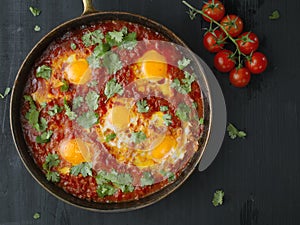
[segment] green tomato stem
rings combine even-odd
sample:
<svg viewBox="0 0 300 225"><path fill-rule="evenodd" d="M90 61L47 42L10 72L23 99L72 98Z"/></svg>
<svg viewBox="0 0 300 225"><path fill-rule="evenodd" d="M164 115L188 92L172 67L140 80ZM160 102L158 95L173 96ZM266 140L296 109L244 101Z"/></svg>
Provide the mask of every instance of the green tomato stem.
<svg viewBox="0 0 300 225"><path fill-rule="evenodd" d="M201 10L198 9L194 7L184 0L181 2L186 5L188 8L192 10L198 14L200 14L205 17L207 18L215 24L221 28L226 35L232 42L236 47L236 50L234 54L233 55L237 54L236 53L237 50L238 54L238 59L239 63L238 67L242 66L241 65L241 56L242 54L236 41L220 23L216 21L212 18L206 14Z"/></svg>

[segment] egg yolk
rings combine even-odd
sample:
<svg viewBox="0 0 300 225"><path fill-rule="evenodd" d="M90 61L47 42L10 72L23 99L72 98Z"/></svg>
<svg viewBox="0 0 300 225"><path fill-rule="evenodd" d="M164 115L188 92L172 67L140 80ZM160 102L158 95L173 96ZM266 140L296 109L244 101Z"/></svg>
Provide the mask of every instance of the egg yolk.
<svg viewBox="0 0 300 225"><path fill-rule="evenodd" d="M113 125L117 130L121 130L126 128L128 125L130 121L130 111L124 106L116 106L112 108L111 117L111 121Z"/></svg>
<svg viewBox="0 0 300 225"><path fill-rule="evenodd" d="M89 147L87 144L80 139L77 138L77 139L66 140L62 142L59 146L59 151L63 159L72 164L72 165L76 165L81 163L84 162L91 161L91 157Z"/></svg>
<svg viewBox="0 0 300 225"><path fill-rule="evenodd" d="M83 59L80 59L73 61L68 65L66 69L67 77L70 82L74 84L84 84L90 80L91 78L91 71L88 64L87 60Z"/></svg>
<svg viewBox="0 0 300 225"><path fill-rule="evenodd" d="M152 150L151 154L154 159L158 159L158 160L163 158L163 157L167 155L167 154L172 148L176 146L176 140L173 138L169 136L166 136L165 138L159 146L158 146Z"/></svg>
<svg viewBox="0 0 300 225"><path fill-rule="evenodd" d="M163 77L161 78L167 77L167 66L165 57L154 50L149 50L151 51L147 51L138 61L138 65L140 65L141 71L141 78L158 77Z"/></svg>

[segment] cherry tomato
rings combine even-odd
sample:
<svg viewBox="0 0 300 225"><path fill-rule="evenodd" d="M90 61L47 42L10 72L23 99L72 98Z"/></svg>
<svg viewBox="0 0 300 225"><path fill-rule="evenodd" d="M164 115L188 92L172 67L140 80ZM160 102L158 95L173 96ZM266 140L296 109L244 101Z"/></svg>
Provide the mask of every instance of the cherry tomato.
<svg viewBox="0 0 300 225"><path fill-rule="evenodd" d="M233 52L229 50L222 50L216 54L214 58L214 65L217 70L221 72L228 72L232 70L233 69L235 65L235 61L232 55L233 55Z"/></svg>
<svg viewBox="0 0 300 225"><path fill-rule="evenodd" d="M251 78L251 74L249 70L247 68L243 67L241 68L234 68L230 73L229 79L231 84L236 87L244 87L249 83Z"/></svg>
<svg viewBox="0 0 300 225"><path fill-rule="evenodd" d="M221 20L221 24L232 37L237 37L242 32L243 28L243 21L236 15L227 15Z"/></svg>
<svg viewBox="0 0 300 225"><path fill-rule="evenodd" d="M251 32L246 32L242 34L238 37L237 43L241 52L247 55L248 55L253 52L256 51L259 45L259 41L257 35Z"/></svg>
<svg viewBox="0 0 300 225"><path fill-rule="evenodd" d="M212 53L218 52L223 49L225 42L224 43L225 39L226 36L224 32L218 29L212 32L208 32L204 35L203 40L203 44L206 49L210 52L214 52Z"/></svg>
<svg viewBox="0 0 300 225"><path fill-rule="evenodd" d="M262 53L258 52L254 52L250 59L245 62L245 66L248 68L251 73L255 74L259 74L265 71L267 67L268 62L266 56Z"/></svg>
<svg viewBox="0 0 300 225"><path fill-rule="evenodd" d="M220 1L216 0L210 0L204 4L202 8L202 10L205 14L209 16L213 19L217 21L219 21L223 18L225 14L225 10L224 6ZM210 19L202 15L202 16L205 21L210 22Z"/></svg>

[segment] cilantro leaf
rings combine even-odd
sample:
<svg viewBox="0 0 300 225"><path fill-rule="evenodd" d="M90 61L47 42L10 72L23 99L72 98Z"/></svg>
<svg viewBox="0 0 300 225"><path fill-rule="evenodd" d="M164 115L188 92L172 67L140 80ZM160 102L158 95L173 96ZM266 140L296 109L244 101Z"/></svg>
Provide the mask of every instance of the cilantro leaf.
<svg viewBox="0 0 300 225"><path fill-rule="evenodd" d="M75 166L72 166L70 170L70 174L75 175L73 176L77 176L80 172L81 173L83 177L90 176L92 176L92 163L90 162L85 162L81 163Z"/></svg>
<svg viewBox="0 0 300 225"><path fill-rule="evenodd" d="M78 97L73 98L73 109L77 109L81 104L81 103L85 102L84 101L82 96L78 96Z"/></svg>
<svg viewBox="0 0 300 225"><path fill-rule="evenodd" d="M199 125L203 125L204 123L204 118L200 118L199 121Z"/></svg>
<svg viewBox="0 0 300 225"><path fill-rule="evenodd" d="M89 82L87 86L90 87L96 87L98 85L98 81L94 80L93 80Z"/></svg>
<svg viewBox="0 0 300 225"><path fill-rule="evenodd" d="M63 85L60 87L60 89L63 93L64 92L68 91L69 87L69 83L65 80L62 80Z"/></svg>
<svg viewBox="0 0 300 225"><path fill-rule="evenodd" d="M160 172L163 176L163 177L168 179L169 182L170 180L170 182L175 180L176 177L174 173L170 171L161 170Z"/></svg>
<svg viewBox="0 0 300 225"><path fill-rule="evenodd" d="M85 98L85 100L90 110L93 111L97 109L98 107L98 102L100 95L98 94L94 91L89 91Z"/></svg>
<svg viewBox="0 0 300 225"><path fill-rule="evenodd" d="M58 113L62 112L63 108L57 105L55 105L50 109L49 108L48 113L51 117L57 114Z"/></svg>
<svg viewBox="0 0 300 225"><path fill-rule="evenodd" d="M34 127L38 132L44 132L46 129L48 124L45 118L41 118L40 121L40 123L35 124Z"/></svg>
<svg viewBox="0 0 300 225"><path fill-rule="evenodd" d="M154 183L154 179L151 174L150 172L144 172L142 178L140 179L140 183L143 188L143 186L152 185Z"/></svg>
<svg viewBox="0 0 300 225"><path fill-rule="evenodd" d="M101 66L100 58L98 57L96 56L98 55L92 54L88 57L87 56L87 60L90 67L94 69L96 68L100 68Z"/></svg>
<svg viewBox="0 0 300 225"><path fill-rule="evenodd" d="M84 113L80 116L76 120L79 125L86 129L90 128L95 124L98 122L99 116L98 114L92 111L87 111L89 112Z"/></svg>
<svg viewBox="0 0 300 225"><path fill-rule="evenodd" d="M37 25L35 25L34 30L34 31L39 32L41 29L41 27Z"/></svg>
<svg viewBox="0 0 300 225"><path fill-rule="evenodd" d="M65 114L70 118L68 119L72 120L76 119L77 116L75 112L72 111L67 102L66 98L64 98L64 102Z"/></svg>
<svg viewBox="0 0 300 225"><path fill-rule="evenodd" d="M190 92L191 92L191 85L195 80L195 75L190 73L184 70L185 78L181 80L183 82L181 83L177 78L173 80L172 84L171 82L171 87L175 89L180 93L182 94L186 94Z"/></svg>
<svg viewBox="0 0 300 225"><path fill-rule="evenodd" d="M191 60L184 57L182 60L180 60L177 62L178 66L179 69L182 70L190 64Z"/></svg>
<svg viewBox="0 0 300 225"><path fill-rule="evenodd" d="M124 91L123 88L123 86L118 83L117 82L115 78L113 78L107 82L105 88L104 93L107 97L107 99L111 98L114 94L117 94L122 95Z"/></svg>
<svg viewBox="0 0 300 225"><path fill-rule="evenodd" d="M108 134L105 139L105 142L109 142L114 139L115 139L117 135L114 133L110 133L112 134Z"/></svg>
<svg viewBox="0 0 300 225"><path fill-rule="evenodd" d="M120 45L121 48L124 48L130 50L134 49L135 45L136 47L137 42L136 37L136 33L134 32L130 33L129 33L123 38L123 42Z"/></svg>
<svg viewBox="0 0 300 225"><path fill-rule="evenodd" d="M168 109L168 106L160 106L160 111L163 112L168 111L169 107Z"/></svg>
<svg viewBox="0 0 300 225"><path fill-rule="evenodd" d="M40 218L40 213L36 213L38 212L34 213L33 218L34 219L36 220Z"/></svg>
<svg viewBox="0 0 300 225"><path fill-rule="evenodd" d="M41 12L42 11L37 8L30 6L29 9L33 16L35 16L35 17L40 15Z"/></svg>
<svg viewBox="0 0 300 225"><path fill-rule="evenodd" d="M175 113L177 117L181 120L186 122L187 121L189 120L190 116L189 117L190 111L190 110L189 106L184 103L180 103L177 108Z"/></svg>
<svg viewBox="0 0 300 225"><path fill-rule="evenodd" d="M53 133L53 131L49 130L50 131L46 131L44 132L40 135L36 137L36 142L40 144L43 143L47 143L49 142L51 137Z"/></svg>
<svg viewBox="0 0 300 225"><path fill-rule="evenodd" d="M170 114L164 114L163 116L163 120L165 125L168 126L172 124L172 118Z"/></svg>
<svg viewBox="0 0 300 225"><path fill-rule="evenodd" d="M55 182L59 182L60 180L60 176L58 172L54 171L47 171L46 176L47 180L50 181Z"/></svg>
<svg viewBox="0 0 300 225"><path fill-rule="evenodd" d="M93 52L87 59L87 60L89 64L92 68L99 68L101 67L101 63L100 60L106 52L110 50L110 46L106 43L99 43L95 48Z"/></svg>
<svg viewBox="0 0 300 225"><path fill-rule="evenodd" d="M11 89L12 88L7 87L2 95L0 92L0 98L3 99L10 93Z"/></svg>
<svg viewBox="0 0 300 225"><path fill-rule="evenodd" d="M39 66L36 71L36 77L40 77L45 79L48 80L50 79L52 72L52 71L51 67L44 65L40 66Z"/></svg>
<svg viewBox="0 0 300 225"><path fill-rule="evenodd" d="M127 29L128 28L124 27L119 31L116 31L108 32L105 37L106 41L106 43L107 43L111 46L116 46L122 43L123 39L123 38L127 33Z"/></svg>
<svg viewBox="0 0 300 225"><path fill-rule="evenodd" d="M109 51L111 52L107 52L103 57L103 65L107 70L109 74L115 74L118 70L122 69L122 63L119 59L119 57L116 53Z"/></svg>
<svg viewBox="0 0 300 225"><path fill-rule="evenodd" d="M217 190L214 194L212 202L215 207L223 204L223 202L224 192L221 190Z"/></svg>
<svg viewBox="0 0 300 225"><path fill-rule="evenodd" d="M52 153L54 154L50 153L46 156L45 161L43 165L43 168L46 170L50 170L51 168L59 165L60 161L58 154Z"/></svg>
<svg viewBox="0 0 300 225"><path fill-rule="evenodd" d="M70 47L73 51L74 50L77 48L76 44L72 42L70 45Z"/></svg>
<svg viewBox="0 0 300 225"><path fill-rule="evenodd" d="M280 18L280 14L278 10L274 10L276 11L273 11L271 15L269 17L270 20L276 20Z"/></svg>
<svg viewBox="0 0 300 225"><path fill-rule="evenodd" d="M227 131L231 139L235 139L237 137L241 138L245 138L247 134L243 131L239 131L233 124L229 123L227 127Z"/></svg>
<svg viewBox="0 0 300 225"><path fill-rule="evenodd" d="M147 138L144 132L140 131L138 132L133 132L131 138L131 139L134 143L138 144L145 140Z"/></svg>
<svg viewBox="0 0 300 225"><path fill-rule="evenodd" d="M97 193L99 197L103 197L107 196L114 195L117 190L114 186L110 185L111 184L103 183L105 184L98 185L97 189Z"/></svg>
<svg viewBox="0 0 300 225"><path fill-rule="evenodd" d="M149 107L146 100L139 100L138 102L137 100L136 106L137 104L137 109L139 113L145 113L149 111Z"/></svg>
<svg viewBox="0 0 300 225"><path fill-rule="evenodd" d="M102 38L103 40L104 36L101 30L96 30L92 32L89 31L82 36L82 38L83 44L87 47L97 44L102 43Z"/></svg>

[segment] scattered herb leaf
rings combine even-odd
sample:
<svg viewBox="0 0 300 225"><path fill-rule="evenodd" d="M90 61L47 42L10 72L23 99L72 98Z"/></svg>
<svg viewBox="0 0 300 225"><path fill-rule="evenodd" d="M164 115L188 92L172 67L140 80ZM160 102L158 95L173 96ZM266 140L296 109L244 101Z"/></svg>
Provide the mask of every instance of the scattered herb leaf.
<svg viewBox="0 0 300 225"><path fill-rule="evenodd" d="M77 176L80 172L81 173L83 177L90 176L92 176L92 163L90 162L84 162L77 165L73 166L72 166L70 170L70 174L75 175L73 176Z"/></svg>
<svg viewBox="0 0 300 225"><path fill-rule="evenodd" d="M190 117L189 118L190 110L189 106L184 103L180 103L177 108L176 111L176 113L175 113L181 121L188 121Z"/></svg>
<svg viewBox="0 0 300 225"><path fill-rule="evenodd" d="M75 112L72 111L67 102L66 98L64 98L64 102L65 114L70 118L68 119L72 120L76 119L77 116Z"/></svg>
<svg viewBox="0 0 300 225"><path fill-rule="evenodd" d="M46 169L46 177L48 181L57 182L59 182L60 178L59 173L54 171L51 171L52 168L59 165L60 161L59 157L58 155L54 153L54 154L49 153L46 157L45 161L42 166L45 171Z"/></svg>
<svg viewBox="0 0 300 225"><path fill-rule="evenodd" d="M83 100L84 101L82 96L78 96L78 97L73 98L73 109L77 109L81 104L82 102L83 104Z"/></svg>
<svg viewBox="0 0 300 225"><path fill-rule="evenodd" d="M35 17L40 15L41 12L42 11L37 8L30 6L29 9L33 16L35 16Z"/></svg>
<svg viewBox="0 0 300 225"><path fill-rule="evenodd" d="M160 111L163 112L168 111L168 106L160 106Z"/></svg>
<svg viewBox="0 0 300 225"><path fill-rule="evenodd" d="M150 172L144 172L142 178L141 177L140 181L142 188L143 186L152 185L154 183L154 179L151 174Z"/></svg>
<svg viewBox="0 0 300 225"><path fill-rule="evenodd" d="M101 30L96 30L92 32L89 31L82 36L82 40L85 46L87 47L97 44L102 43L102 38L103 40L104 36Z"/></svg>
<svg viewBox="0 0 300 225"><path fill-rule="evenodd" d="M97 192L98 196L103 198L103 197L107 196L114 195L117 190L115 187L107 183L103 183L105 184L98 185L97 190Z"/></svg>
<svg viewBox="0 0 300 225"><path fill-rule="evenodd" d="M38 212L34 213L33 218L34 219L36 220L40 218L40 213L36 213Z"/></svg>
<svg viewBox="0 0 300 225"><path fill-rule="evenodd" d="M117 82L115 78L113 78L107 82L105 88L104 93L107 97L107 99L111 98L114 94L117 94L122 95L124 91L122 85L118 83Z"/></svg>
<svg viewBox="0 0 300 225"><path fill-rule="evenodd" d="M60 180L60 176L58 172L54 171L47 171L46 176L47 180L50 181L55 182L59 182Z"/></svg>
<svg viewBox="0 0 300 225"><path fill-rule="evenodd" d="M2 95L0 92L0 98L3 99L10 93L11 89L12 88L7 87Z"/></svg>
<svg viewBox="0 0 300 225"><path fill-rule="evenodd" d="M174 179L176 178L174 173L170 171L166 171L162 170L159 172L162 174L164 178L167 178L169 182L176 180Z"/></svg>
<svg viewBox="0 0 300 225"><path fill-rule="evenodd" d="M172 124L172 118L170 114L164 114L163 116L163 120L165 125L168 126Z"/></svg>
<svg viewBox="0 0 300 225"><path fill-rule="evenodd" d="M98 107L98 102L100 95L98 94L94 91L89 91L85 98L85 102L86 102L90 110L93 111L97 109Z"/></svg>
<svg viewBox="0 0 300 225"><path fill-rule="evenodd" d="M139 100L138 102L137 100L136 106L137 104L137 109L139 113L145 113L149 111L149 107L146 100Z"/></svg>
<svg viewBox="0 0 300 225"><path fill-rule="evenodd" d="M57 105L55 105L50 109L49 108L48 113L51 117L57 114L58 113L62 112L63 108Z"/></svg>
<svg viewBox="0 0 300 225"><path fill-rule="evenodd" d="M278 10L274 10L276 11L273 11L271 15L269 17L270 20L276 20L280 18L280 14Z"/></svg>
<svg viewBox="0 0 300 225"><path fill-rule="evenodd" d="M52 72L52 71L51 67L44 65L40 66L39 66L36 71L36 77L40 77L45 79L48 80L50 79Z"/></svg>
<svg viewBox="0 0 300 225"><path fill-rule="evenodd" d="M227 130L229 135L231 139L235 139L237 137L241 138L245 138L247 134L243 131L239 131L233 124L229 123L227 127Z"/></svg>
<svg viewBox="0 0 300 225"><path fill-rule="evenodd" d="M179 79L175 78L171 84L171 87L175 89L180 93L182 94L186 94L190 92L191 92L191 85L195 80L195 75L190 73L184 70L185 78L180 81Z"/></svg>
<svg viewBox="0 0 300 225"><path fill-rule="evenodd" d="M191 60L184 57L183 59L178 61L177 64L178 62L178 67L181 71L182 70L190 64Z"/></svg>
<svg viewBox="0 0 300 225"><path fill-rule="evenodd" d="M103 65L107 70L109 74L115 74L118 70L122 69L122 63L119 58L119 57L116 53L109 51L111 52L107 52L103 57Z"/></svg>
<svg viewBox="0 0 300 225"><path fill-rule="evenodd" d="M94 80L93 80L89 82L87 86L90 87L96 87L98 85L98 81Z"/></svg>
<svg viewBox="0 0 300 225"><path fill-rule="evenodd" d="M63 85L60 87L60 89L63 93L64 92L68 91L69 87L69 83L65 80L62 80Z"/></svg>
<svg viewBox="0 0 300 225"><path fill-rule="evenodd" d="M40 144L43 143L47 143L49 142L51 137L53 133L53 131L49 130L42 133L42 134L36 137L36 142Z"/></svg>
<svg viewBox="0 0 300 225"><path fill-rule="evenodd" d="M105 142L110 142L110 141L115 139L116 138L116 134L114 133L110 133L112 134L108 134L105 139Z"/></svg>
<svg viewBox="0 0 300 225"><path fill-rule="evenodd" d="M204 123L204 118L200 118L199 121L199 125L203 125Z"/></svg>
<svg viewBox="0 0 300 225"><path fill-rule="evenodd" d="M86 129L90 128L95 124L98 122L99 116L98 114L92 111L87 111L89 112L84 113L80 116L77 119L77 123L81 126Z"/></svg>
<svg viewBox="0 0 300 225"><path fill-rule="evenodd" d="M41 30L40 26L36 25L35 24L34 31L39 32Z"/></svg>
<svg viewBox="0 0 300 225"><path fill-rule="evenodd" d="M76 44L72 42L70 45L70 47L73 51L74 50L77 48Z"/></svg>
<svg viewBox="0 0 300 225"><path fill-rule="evenodd" d="M146 136L144 132L140 131L138 132L133 132L131 138L131 139L134 143L138 144L145 140L146 138Z"/></svg>
<svg viewBox="0 0 300 225"><path fill-rule="evenodd" d="M223 204L223 202L224 192L221 190L217 190L214 194L212 202L215 207Z"/></svg>

